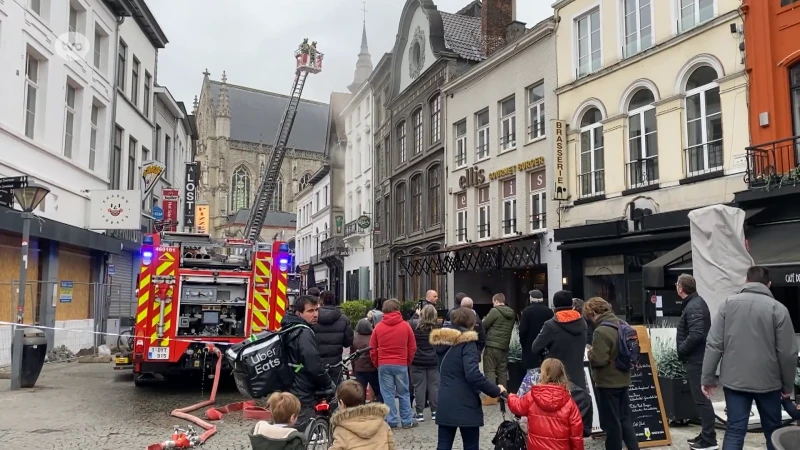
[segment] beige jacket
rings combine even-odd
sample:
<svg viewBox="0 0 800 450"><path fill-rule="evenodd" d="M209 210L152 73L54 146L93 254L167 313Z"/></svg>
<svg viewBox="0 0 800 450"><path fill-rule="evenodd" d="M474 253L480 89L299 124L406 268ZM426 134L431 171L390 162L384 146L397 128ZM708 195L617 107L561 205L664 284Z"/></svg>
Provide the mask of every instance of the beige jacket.
<svg viewBox="0 0 800 450"><path fill-rule="evenodd" d="M372 403L341 410L336 412L330 420L333 427L333 443L330 450L394 450L393 433L384 418L390 410L385 404Z"/></svg>

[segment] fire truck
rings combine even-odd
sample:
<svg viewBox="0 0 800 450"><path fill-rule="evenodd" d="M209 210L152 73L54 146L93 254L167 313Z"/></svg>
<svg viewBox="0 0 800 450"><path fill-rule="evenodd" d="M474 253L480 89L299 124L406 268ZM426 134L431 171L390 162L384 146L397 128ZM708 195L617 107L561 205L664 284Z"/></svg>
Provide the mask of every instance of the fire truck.
<svg viewBox="0 0 800 450"><path fill-rule="evenodd" d="M138 301L130 362L133 366L134 379L137 385L159 376L166 378L213 367L217 358L204 350L211 343L224 351L227 347L261 331L278 329L290 301L287 291L291 257L287 243L279 241L255 246L244 240L229 240L217 245L207 234L166 233L146 235L143 241L139 278Z"/></svg>

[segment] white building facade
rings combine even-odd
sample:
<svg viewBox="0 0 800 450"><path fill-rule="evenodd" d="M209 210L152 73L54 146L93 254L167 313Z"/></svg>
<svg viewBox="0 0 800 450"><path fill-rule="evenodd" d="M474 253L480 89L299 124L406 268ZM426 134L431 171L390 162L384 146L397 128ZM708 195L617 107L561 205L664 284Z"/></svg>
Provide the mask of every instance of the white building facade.
<svg viewBox="0 0 800 450"><path fill-rule="evenodd" d="M305 289L316 287L326 291L329 287L329 269L320 257L321 242L332 236L331 229L331 215L330 166L326 164L309 178L308 183L299 187L300 191L295 198L295 202L298 206L297 211L297 229L295 235L295 258L302 275L301 284Z"/></svg>
<svg viewBox="0 0 800 450"><path fill-rule="evenodd" d="M177 102L167 88L162 86L156 86L154 90L156 111L155 120L156 127L153 157L164 164L165 168L164 174L153 191L151 203L163 209L164 221L178 221L177 225L172 224L173 230L183 230L185 164L191 161L191 128L187 112L183 102ZM178 199L174 200L163 193L170 194L169 190L178 190ZM170 202L177 202L173 207ZM170 217L173 212L175 217Z"/></svg>
<svg viewBox="0 0 800 450"><path fill-rule="evenodd" d="M489 270L465 267L448 275L448 292L482 292L482 286L491 286L493 293L504 293L512 306L524 308L529 290L540 289L549 299L561 286L561 256L555 245L549 245L553 240L553 229L557 224L557 205L549 200L547 180L552 178L550 120L557 118L555 22L550 18L533 27L463 75L443 87L446 116L446 149L448 198L445 205L447 221L446 240L447 248L492 247L512 256L504 257L503 267ZM490 296L476 296L483 301L490 301Z"/></svg>
<svg viewBox="0 0 800 450"><path fill-rule="evenodd" d="M371 270L373 265L372 206L372 148L373 140L371 127L372 115L372 92L369 84L364 82L342 114L345 119L347 139L347 147L345 159L345 179L346 187L344 239L348 252L344 260L345 280L344 290L345 300L369 299L373 288Z"/></svg>

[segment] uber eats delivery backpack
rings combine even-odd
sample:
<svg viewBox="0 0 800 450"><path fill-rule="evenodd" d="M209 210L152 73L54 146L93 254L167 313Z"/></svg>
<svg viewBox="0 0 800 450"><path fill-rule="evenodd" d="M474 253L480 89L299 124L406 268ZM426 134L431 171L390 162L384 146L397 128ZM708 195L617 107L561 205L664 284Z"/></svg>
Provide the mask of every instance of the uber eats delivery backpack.
<svg viewBox="0 0 800 450"><path fill-rule="evenodd" d="M225 353L225 357L232 365L235 382L238 390L244 395L254 398L262 398L276 391L284 391L290 388L298 367L289 363L287 347L287 340L291 332L300 328L312 329L305 325L297 325L286 329L274 332L268 331L254 335L247 339L230 347Z"/></svg>

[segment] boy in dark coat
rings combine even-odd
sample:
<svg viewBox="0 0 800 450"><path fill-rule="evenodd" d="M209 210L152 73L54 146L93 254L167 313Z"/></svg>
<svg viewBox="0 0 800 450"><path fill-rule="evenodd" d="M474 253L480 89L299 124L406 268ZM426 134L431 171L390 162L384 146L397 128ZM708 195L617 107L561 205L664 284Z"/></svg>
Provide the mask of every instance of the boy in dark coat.
<svg viewBox="0 0 800 450"><path fill-rule="evenodd" d="M304 435L293 427L301 410L301 404L297 397L289 393L283 392L275 392L268 398L268 408L271 414L271 421L258 421L249 437L253 450L304 450L307 444Z"/></svg>
<svg viewBox="0 0 800 450"><path fill-rule="evenodd" d="M581 314L573 309L573 297L570 291L562 290L555 293L553 297L553 304L555 308L555 316L549 320L545 322L539 335L535 339L532 345L532 352L539 355L546 349L548 358L559 359L565 367L567 375L570 381L583 389L586 388L584 365L585 346L587 329L585 321Z"/></svg>

